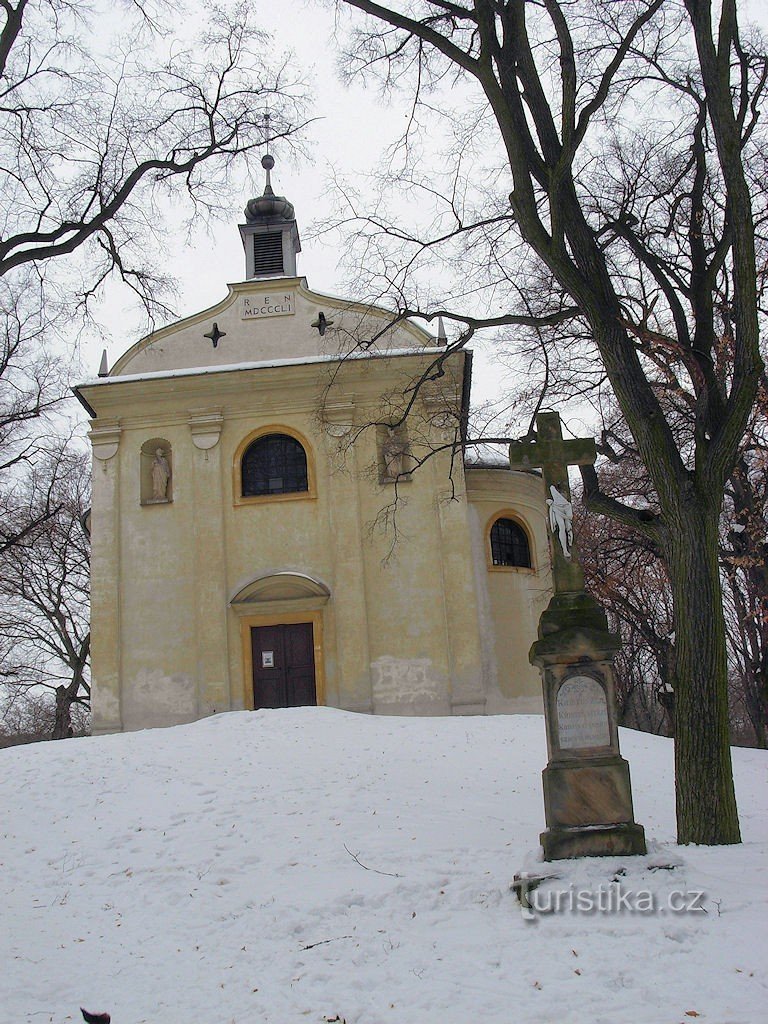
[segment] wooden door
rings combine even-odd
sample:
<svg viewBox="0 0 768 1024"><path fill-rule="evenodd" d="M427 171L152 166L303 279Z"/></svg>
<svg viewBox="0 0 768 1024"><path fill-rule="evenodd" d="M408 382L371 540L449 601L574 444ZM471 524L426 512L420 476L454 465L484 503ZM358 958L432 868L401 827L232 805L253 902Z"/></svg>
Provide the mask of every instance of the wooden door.
<svg viewBox="0 0 768 1024"><path fill-rule="evenodd" d="M313 626L311 622L306 623L284 624L251 628L251 641L253 672L254 709L317 705L315 674Z"/></svg>

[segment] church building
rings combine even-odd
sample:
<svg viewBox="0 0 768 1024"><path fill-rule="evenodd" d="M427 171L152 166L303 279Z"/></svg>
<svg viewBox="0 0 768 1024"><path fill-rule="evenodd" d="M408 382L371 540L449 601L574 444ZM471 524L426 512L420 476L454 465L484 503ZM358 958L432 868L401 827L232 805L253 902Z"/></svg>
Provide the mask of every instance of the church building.
<svg viewBox="0 0 768 1024"><path fill-rule="evenodd" d="M215 306L157 330L130 347L114 364L74 390L90 417L93 456L92 541L92 694L94 734L184 723L221 711L320 704L366 713L436 715L540 712L540 678L527 656L551 590L544 489L540 475L477 462L463 449L470 398L471 352L448 352L446 338L381 308L313 292L296 270L300 241L293 206L270 188L271 157L265 156L266 191L248 203L241 228L246 274Z"/></svg>

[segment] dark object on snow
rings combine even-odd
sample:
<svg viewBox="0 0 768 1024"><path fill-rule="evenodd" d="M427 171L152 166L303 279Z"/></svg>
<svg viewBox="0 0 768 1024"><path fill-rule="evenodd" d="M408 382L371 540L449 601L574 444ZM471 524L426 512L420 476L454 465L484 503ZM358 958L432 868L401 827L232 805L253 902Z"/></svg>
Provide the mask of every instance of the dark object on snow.
<svg viewBox="0 0 768 1024"><path fill-rule="evenodd" d="M97 1013L99 1014L90 1013L81 1007L80 1009L86 1024L110 1024L111 1018L110 1013Z"/></svg>

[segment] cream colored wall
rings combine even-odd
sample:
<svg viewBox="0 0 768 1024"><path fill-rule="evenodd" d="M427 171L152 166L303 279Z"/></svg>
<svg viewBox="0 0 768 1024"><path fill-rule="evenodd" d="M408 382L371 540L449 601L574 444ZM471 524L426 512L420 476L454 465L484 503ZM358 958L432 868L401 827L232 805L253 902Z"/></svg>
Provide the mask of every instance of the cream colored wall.
<svg viewBox="0 0 768 1024"><path fill-rule="evenodd" d="M318 417L318 402L328 381L325 367L278 367L225 375L120 381L83 389L98 414L93 433L95 452L106 425L119 420L119 444L112 458L95 460L94 511L94 731L129 729L187 721L221 709L249 707L251 682L244 677L241 619L229 605L234 595L255 578L289 570L310 576L328 588L332 596L322 609L326 701L345 708L383 713L471 713L485 710L478 613L472 576L467 506L460 467L455 482L459 501L446 500L446 467L433 460L398 487L397 534L370 528L383 507L394 498L394 485L378 483L375 428L359 429L381 415L381 388L398 393L429 356L351 365L333 394L334 436L327 434L327 417ZM267 424L303 434L313 466L317 496L238 503L234 485L236 454L246 436ZM173 502L166 504L140 505L140 451L149 437L165 438L173 452ZM202 451L195 444L191 424L219 417L218 442ZM411 422L422 420L418 441L429 436L428 413L416 409Z"/></svg>
<svg viewBox="0 0 768 1024"><path fill-rule="evenodd" d="M528 663L528 651L537 634L539 618L551 595L551 578L543 483L538 475L493 468L468 468L466 472L474 555L473 560L480 611L481 630L485 655L485 669L489 679L487 713L541 713L543 709L539 671ZM503 510L512 513L526 528L531 546L533 569L491 566L489 532L493 519Z"/></svg>
<svg viewBox="0 0 768 1024"><path fill-rule="evenodd" d="M109 378L79 387L93 411L94 483L92 520L94 732L181 723L218 711L252 706L247 646L250 624L260 616L316 616L316 643L322 638L321 682L327 704L364 712L441 714L540 709L538 677L526 660L548 584L547 573L487 572L485 553L486 522L499 506L518 509L534 533L537 566L548 564L541 480L526 474L468 470L456 460L451 481L448 455L434 456L398 487L396 516L381 514L394 502L395 485L380 482L376 423L395 419L411 384L433 360L428 334L402 324L392 336L392 348L423 349L421 354L351 360L342 364L317 361L215 372L232 362L306 358L344 348L347 329L378 330L387 315L310 293L299 279L279 284L295 289L293 314L241 321L238 303L272 288L268 281L235 285L220 306L159 332L127 352ZM266 427L295 433L305 440L314 478L313 493L284 499L239 501L235 469L241 444L254 432ZM459 408L464 355L452 359L438 391L426 386L407 420L412 450L419 457L452 438L456 420L444 419L445 406ZM160 437L172 445L172 503L140 504L140 451L149 439ZM313 589L273 601L246 588L254 579L288 572L311 578ZM323 340L310 325L320 308L336 323ZM216 350L202 336L214 319L227 334ZM206 372L167 373L200 365ZM145 379L148 370L167 371Z"/></svg>
<svg viewBox="0 0 768 1024"><path fill-rule="evenodd" d="M327 465L314 437L314 417L309 399L304 409L295 409L281 415L277 408L286 392L277 384L255 409L247 394L234 396L227 411L220 442L223 471L220 489L226 543L225 560L227 576L225 608L236 593L253 579L281 572L293 571L307 575L323 583L333 594L335 587L329 528L329 499ZM315 477L317 496L236 504L234 473L235 454L244 438L267 423L303 434ZM228 613L229 669L232 708L250 707L250 680L244 678L239 619L230 609ZM335 621L332 607L326 606L324 613L325 665L327 693L332 699L338 690L338 674L334 652ZM254 606L254 615L261 610Z"/></svg>
<svg viewBox="0 0 768 1024"><path fill-rule="evenodd" d="M414 473L411 480L398 485L399 504L385 530L370 526L394 496L393 485L371 485L359 488L362 531L369 536L364 548L365 600L368 611L368 637L373 703L376 712L439 714L483 712L485 697L480 666L479 627L467 546L466 501L447 502L443 492L447 482L435 460ZM357 456L370 462L375 458L371 432ZM458 494L462 496L463 482L460 475L456 482Z"/></svg>

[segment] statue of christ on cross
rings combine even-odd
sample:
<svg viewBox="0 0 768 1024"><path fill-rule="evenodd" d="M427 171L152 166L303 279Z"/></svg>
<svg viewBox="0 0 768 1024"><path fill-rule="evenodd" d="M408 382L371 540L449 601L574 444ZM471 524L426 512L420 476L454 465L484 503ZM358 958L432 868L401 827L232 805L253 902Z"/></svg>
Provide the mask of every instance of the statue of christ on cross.
<svg viewBox="0 0 768 1024"><path fill-rule="evenodd" d="M593 464L596 458L595 441L591 438L576 438L567 440L563 438L559 414L555 412L541 412L536 417L536 440L511 442L509 451L511 469L541 469L549 510L549 529L551 540L554 593L579 592L584 590L583 572L573 549L572 505L568 476L568 466Z"/></svg>

